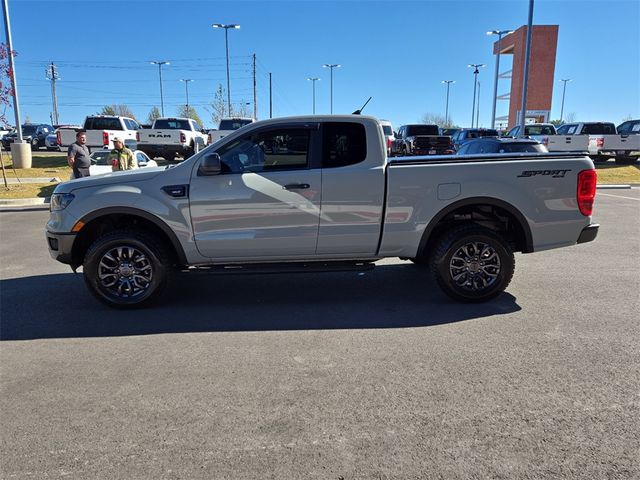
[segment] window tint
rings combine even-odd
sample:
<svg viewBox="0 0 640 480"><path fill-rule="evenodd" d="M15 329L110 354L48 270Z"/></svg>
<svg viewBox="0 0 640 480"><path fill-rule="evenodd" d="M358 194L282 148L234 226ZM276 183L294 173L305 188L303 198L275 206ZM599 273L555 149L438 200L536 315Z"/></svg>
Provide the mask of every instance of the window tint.
<svg viewBox="0 0 640 480"><path fill-rule="evenodd" d="M100 150L93 153L92 152L91 158L95 160L96 161L95 165L107 165L107 159L110 152L107 150Z"/></svg>
<svg viewBox="0 0 640 480"><path fill-rule="evenodd" d="M411 125L407 127L407 136L426 135L424 136L435 135L439 135L439 129L437 125Z"/></svg>
<svg viewBox="0 0 640 480"><path fill-rule="evenodd" d="M139 152L139 153L136 154L136 158L138 163L146 163L147 161L147 160L144 154Z"/></svg>
<svg viewBox="0 0 640 480"><path fill-rule="evenodd" d="M323 125L323 133L322 168L329 168L340 167L359 163L366 158L367 153L365 128L362 124L345 122L328 122Z"/></svg>
<svg viewBox="0 0 640 480"><path fill-rule="evenodd" d="M234 141L222 148L219 152L222 165L222 173L238 173L298 169L308 168L310 131L306 129L277 129L250 135Z"/></svg>
<svg viewBox="0 0 640 480"><path fill-rule="evenodd" d="M561 126L557 129L557 134L562 135L567 135L568 133L568 131L571 126L572 125L566 124Z"/></svg>
<svg viewBox="0 0 640 480"><path fill-rule="evenodd" d="M22 133L22 134L26 136L30 136L35 134L37 129L37 126L34 126L31 125L27 126L23 126Z"/></svg>
<svg viewBox="0 0 640 480"><path fill-rule="evenodd" d="M393 134L392 129L390 126L386 125L382 125L382 128L385 135L390 136Z"/></svg>
<svg viewBox="0 0 640 480"><path fill-rule="evenodd" d="M188 120L168 119L157 119L154 125L154 129L167 129L186 130L190 130L189 124Z"/></svg>
<svg viewBox="0 0 640 480"><path fill-rule="evenodd" d="M84 126L88 130L123 130L122 126L118 118L106 118L94 117L87 120L86 125L88 124L91 126Z"/></svg>
<svg viewBox="0 0 640 480"><path fill-rule="evenodd" d="M517 133L519 129L519 127L514 127L508 132L506 136L509 137L513 137L517 136Z"/></svg>
<svg viewBox="0 0 640 480"><path fill-rule="evenodd" d="M504 143L498 145L497 153L529 152L534 152L543 153L549 151L543 145L536 143Z"/></svg>
<svg viewBox="0 0 640 480"><path fill-rule="evenodd" d="M252 120L232 119L221 120L219 127L219 130L236 130L248 124L252 123Z"/></svg>
<svg viewBox="0 0 640 480"><path fill-rule="evenodd" d="M525 126L525 135L551 135L555 134L553 127L541 125L534 125L530 126Z"/></svg>
<svg viewBox="0 0 640 480"><path fill-rule="evenodd" d="M610 123L594 123L590 124L584 124L583 134L597 135L604 134L616 134L615 126Z"/></svg>

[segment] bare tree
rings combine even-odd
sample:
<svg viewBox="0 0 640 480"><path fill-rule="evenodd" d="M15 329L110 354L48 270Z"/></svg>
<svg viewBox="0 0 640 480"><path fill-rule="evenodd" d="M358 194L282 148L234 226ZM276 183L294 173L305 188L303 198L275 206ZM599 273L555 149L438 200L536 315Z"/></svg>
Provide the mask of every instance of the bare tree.
<svg viewBox="0 0 640 480"><path fill-rule="evenodd" d="M12 72L9 65L9 53L8 45L0 42L0 126L8 126L9 122L5 116L7 107L11 106L11 98L13 94L13 91L11 82ZM15 57L17 54L14 50L10 53Z"/></svg>
<svg viewBox="0 0 640 480"><path fill-rule="evenodd" d="M429 124L433 124L437 125L442 128L450 128L455 126L450 117L448 121L443 115L442 115L429 112L424 114L421 119L422 123Z"/></svg>
<svg viewBox="0 0 640 480"><path fill-rule="evenodd" d="M226 95L224 87L220 83L216 90L213 102L209 104L209 107L205 107L205 110L211 115L211 119L215 128L216 127L219 125L221 119L225 116L226 108L225 95Z"/></svg>
<svg viewBox="0 0 640 480"><path fill-rule="evenodd" d="M161 117L161 113L157 106L153 106L147 118L147 122L151 124L156 120L156 119Z"/></svg>
<svg viewBox="0 0 640 480"><path fill-rule="evenodd" d="M566 122L564 123L571 123L575 122L576 114L575 112L571 112L567 114L563 120Z"/></svg>
<svg viewBox="0 0 640 480"><path fill-rule="evenodd" d="M109 115L129 117L137 120L134 114L126 104L114 104L108 105L103 107L99 114L102 115Z"/></svg>
<svg viewBox="0 0 640 480"><path fill-rule="evenodd" d="M234 111L234 115L239 117L243 117L252 118L253 116L252 112L250 112L249 105L250 107L250 103L244 101L242 102L241 102L238 109Z"/></svg>

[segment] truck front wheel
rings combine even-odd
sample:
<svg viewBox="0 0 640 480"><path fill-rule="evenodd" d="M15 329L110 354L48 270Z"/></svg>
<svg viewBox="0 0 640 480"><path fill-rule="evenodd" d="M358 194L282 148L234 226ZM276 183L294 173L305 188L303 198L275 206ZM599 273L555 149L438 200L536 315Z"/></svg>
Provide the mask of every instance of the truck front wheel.
<svg viewBox="0 0 640 480"><path fill-rule="evenodd" d="M169 257L165 247L143 231L133 230L119 230L108 233L99 238L91 245L84 258L83 271L85 282L93 295L102 302L114 308L137 308L151 304L161 296L167 285L170 271Z"/></svg>
<svg viewBox="0 0 640 480"><path fill-rule="evenodd" d="M504 291L510 282L514 272L515 262L513 253L507 241L498 234L486 228L471 224L467 224L453 228L443 235L437 242L431 258L431 268L438 284L445 293L452 298L459 301L474 303L483 302L494 298Z"/></svg>

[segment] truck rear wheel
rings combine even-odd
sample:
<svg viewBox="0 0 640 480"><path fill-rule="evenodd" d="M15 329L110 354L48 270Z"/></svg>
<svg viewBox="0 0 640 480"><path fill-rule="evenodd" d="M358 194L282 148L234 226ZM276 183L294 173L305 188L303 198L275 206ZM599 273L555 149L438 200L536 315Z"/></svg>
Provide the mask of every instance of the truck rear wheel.
<svg viewBox="0 0 640 480"><path fill-rule="evenodd" d="M165 247L143 231L133 230L119 230L108 233L96 240L90 247L84 259L83 272L86 285L97 299L111 307L118 308L137 308L149 305L161 297L167 286L170 272L169 256Z"/></svg>
<svg viewBox="0 0 640 480"><path fill-rule="evenodd" d="M494 298L504 291L510 282L514 272L515 262L513 253L507 241L494 231L472 224L467 224L452 228L437 241L436 246L431 258L431 268L438 284L445 293L452 298L459 301L474 303L483 302Z"/></svg>

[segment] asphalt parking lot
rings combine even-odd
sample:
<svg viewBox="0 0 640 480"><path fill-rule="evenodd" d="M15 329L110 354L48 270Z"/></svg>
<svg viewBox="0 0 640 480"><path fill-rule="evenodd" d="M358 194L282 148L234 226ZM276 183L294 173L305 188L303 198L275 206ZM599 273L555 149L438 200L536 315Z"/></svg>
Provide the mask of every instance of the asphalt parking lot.
<svg viewBox="0 0 640 480"><path fill-rule="evenodd" d="M164 304L142 311L114 311L94 301L79 276L49 258L43 233L48 211L0 210L0 258L1 472L3 478L296 479L548 478L621 479L640 478L640 240L640 190L598 190L594 220L602 225L597 240L589 244L516 257L516 274L506 294L485 305L454 304L438 290L430 276L407 262L384 260L373 272L305 275L213 276L179 277Z"/></svg>

